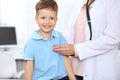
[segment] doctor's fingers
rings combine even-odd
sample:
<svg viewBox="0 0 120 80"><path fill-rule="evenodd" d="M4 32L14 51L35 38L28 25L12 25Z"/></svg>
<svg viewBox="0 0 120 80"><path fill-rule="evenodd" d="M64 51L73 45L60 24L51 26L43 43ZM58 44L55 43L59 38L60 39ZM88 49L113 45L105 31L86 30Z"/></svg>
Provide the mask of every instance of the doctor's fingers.
<svg viewBox="0 0 120 80"><path fill-rule="evenodd" d="M62 50L58 50L57 52L63 55L69 56L73 54L72 53L70 50L60 49Z"/></svg>
<svg viewBox="0 0 120 80"><path fill-rule="evenodd" d="M54 45L53 47L53 51L59 51L66 48L65 45Z"/></svg>
<svg viewBox="0 0 120 80"><path fill-rule="evenodd" d="M53 51L58 52L63 55L73 55L74 53L74 45L72 44L65 44L61 45L53 46Z"/></svg>
<svg viewBox="0 0 120 80"><path fill-rule="evenodd" d="M74 48L68 47L63 47L65 48L60 48L58 51L60 54L69 56L74 54Z"/></svg>

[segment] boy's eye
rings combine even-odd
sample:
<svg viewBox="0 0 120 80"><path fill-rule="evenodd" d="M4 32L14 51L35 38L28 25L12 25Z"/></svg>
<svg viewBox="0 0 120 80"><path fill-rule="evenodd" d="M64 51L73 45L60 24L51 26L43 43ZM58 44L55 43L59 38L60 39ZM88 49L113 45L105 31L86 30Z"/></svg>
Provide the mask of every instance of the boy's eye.
<svg viewBox="0 0 120 80"><path fill-rule="evenodd" d="M45 19L45 17L41 17L41 19Z"/></svg>
<svg viewBox="0 0 120 80"><path fill-rule="evenodd" d="M53 17L48 18L51 20L52 20L56 19ZM41 19L46 19L46 17L41 17Z"/></svg>
<svg viewBox="0 0 120 80"><path fill-rule="evenodd" d="M41 19L45 19L45 17L40 17Z"/></svg>
<svg viewBox="0 0 120 80"><path fill-rule="evenodd" d="M53 20L55 18L52 17L49 19Z"/></svg>

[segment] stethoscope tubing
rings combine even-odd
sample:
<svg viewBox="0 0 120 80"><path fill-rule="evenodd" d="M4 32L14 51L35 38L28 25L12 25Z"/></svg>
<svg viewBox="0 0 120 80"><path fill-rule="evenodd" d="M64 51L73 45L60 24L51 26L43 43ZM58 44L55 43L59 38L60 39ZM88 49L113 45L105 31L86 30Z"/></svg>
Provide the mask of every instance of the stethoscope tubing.
<svg viewBox="0 0 120 80"><path fill-rule="evenodd" d="M90 15L89 10L90 5L94 2L94 0L89 3L89 0L87 0L86 9L87 21L89 28L90 32L90 36L89 40L92 40L92 28Z"/></svg>

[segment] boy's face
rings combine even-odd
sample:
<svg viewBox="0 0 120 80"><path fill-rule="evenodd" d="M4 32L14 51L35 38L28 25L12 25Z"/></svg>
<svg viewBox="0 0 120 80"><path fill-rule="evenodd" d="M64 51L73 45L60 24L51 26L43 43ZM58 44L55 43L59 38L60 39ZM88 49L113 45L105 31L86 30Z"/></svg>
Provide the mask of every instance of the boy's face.
<svg viewBox="0 0 120 80"><path fill-rule="evenodd" d="M49 9L43 9L39 10L35 18L36 21L39 27L41 32L48 33L52 31L56 24L57 20L57 12L53 11L52 11Z"/></svg>

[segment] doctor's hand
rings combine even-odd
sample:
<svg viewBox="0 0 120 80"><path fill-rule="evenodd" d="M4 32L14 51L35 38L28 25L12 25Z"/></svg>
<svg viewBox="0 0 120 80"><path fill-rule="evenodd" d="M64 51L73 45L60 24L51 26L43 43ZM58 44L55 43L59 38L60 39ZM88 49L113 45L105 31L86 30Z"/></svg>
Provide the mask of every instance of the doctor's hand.
<svg viewBox="0 0 120 80"><path fill-rule="evenodd" d="M64 45L59 45L53 46L53 51L57 52L63 55L68 55L66 56L74 55L75 54L74 45L72 44L62 44Z"/></svg>

